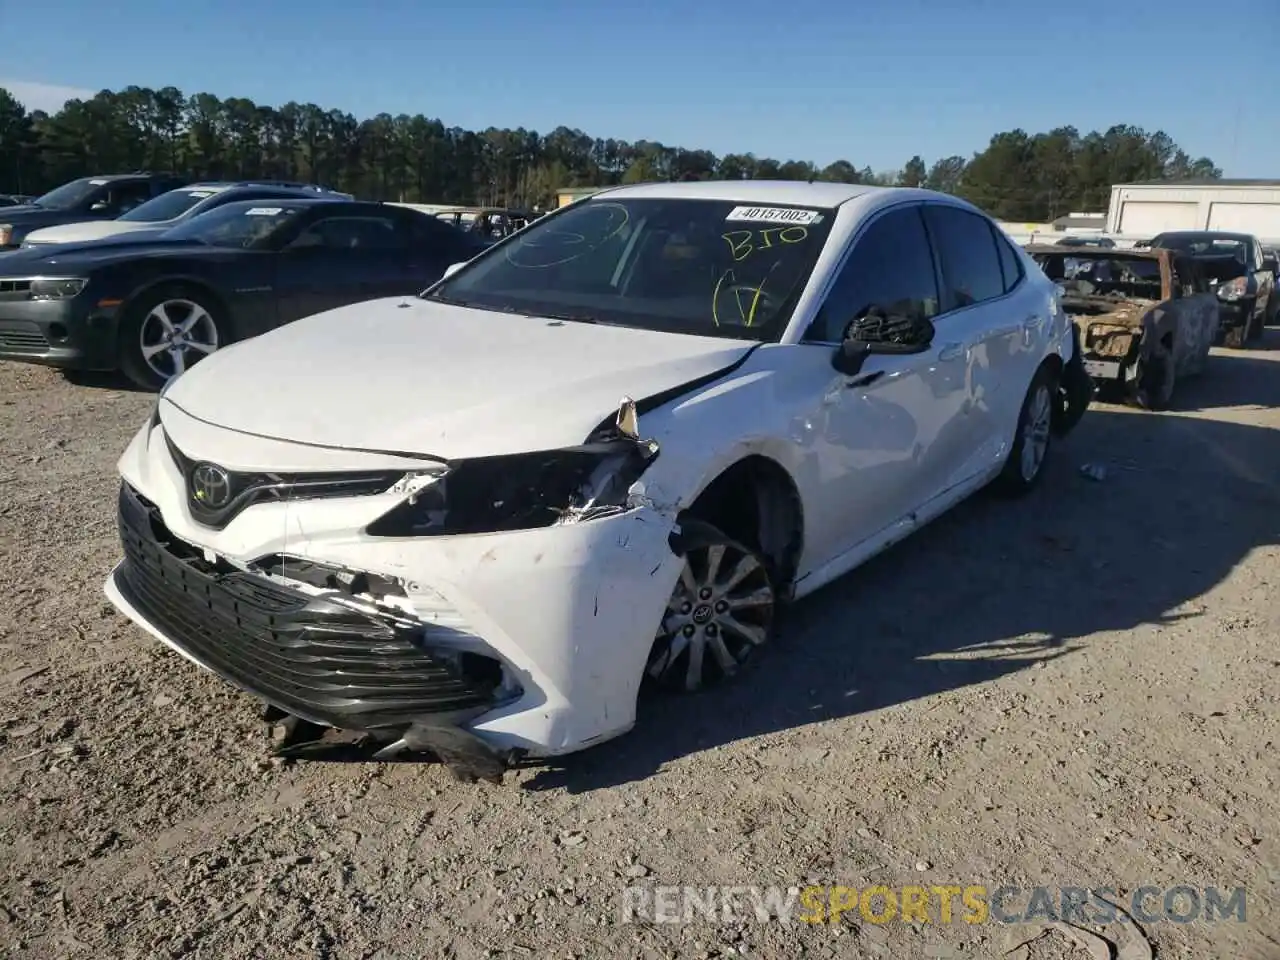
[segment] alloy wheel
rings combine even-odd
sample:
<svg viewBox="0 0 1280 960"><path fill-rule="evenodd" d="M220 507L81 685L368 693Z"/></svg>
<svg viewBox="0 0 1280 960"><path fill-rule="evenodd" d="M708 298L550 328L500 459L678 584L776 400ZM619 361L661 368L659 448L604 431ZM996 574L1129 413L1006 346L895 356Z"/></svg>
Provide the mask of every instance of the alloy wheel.
<svg viewBox="0 0 1280 960"><path fill-rule="evenodd" d="M770 635L777 599L770 575L759 556L733 543L720 542L691 549L667 606L648 667L649 676L666 684L695 692L718 677L730 677Z"/></svg>
<svg viewBox="0 0 1280 960"><path fill-rule="evenodd" d="M1022 430L1022 445L1020 463L1020 471L1023 480L1029 483L1037 476L1043 464L1049 443L1052 415L1052 405L1050 392L1047 386L1042 383L1037 385L1028 402Z"/></svg>
<svg viewBox="0 0 1280 960"><path fill-rule="evenodd" d="M194 301L180 298L162 300L144 317L139 334L141 355L150 370L161 379L167 380L182 373L195 362L218 349L220 340L217 324L207 310Z"/></svg>

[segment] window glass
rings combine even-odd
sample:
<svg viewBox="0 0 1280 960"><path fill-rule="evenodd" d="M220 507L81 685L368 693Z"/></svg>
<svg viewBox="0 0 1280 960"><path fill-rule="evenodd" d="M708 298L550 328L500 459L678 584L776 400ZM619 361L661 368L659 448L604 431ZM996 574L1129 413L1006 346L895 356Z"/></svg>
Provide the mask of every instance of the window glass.
<svg viewBox="0 0 1280 960"><path fill-rule="evenodd" d="M216 189L186 189L167 192L135 207L119 219L130 222L143 222L156 223L176 219L204 200L215 195Z"/></svg>
<svg viewBox="0 0 1280 960"><path fill-rule="evenodd" d="M826 243L834 215L833 209L767 205L690 197L624 197L610 200L608 194L582 201L530 226L430 291L429 297L476 307L655 330L776 342L780 337Z"/></svg>
<svg viewBox="0 0 1280 960"><path fill-rule="evenodd" d="M1023 276L1023 269L1021 261L1015 252L1012 245L1002 234L998 227L991 225L991 229L995 237L1004 283L1004 292L1010 292L1021 280Z"/></svg>
<svg viewBox="0 0 1280 960"><path fill-rule="evenodd" d="M807 332L805 339L818 342L840 342L849 323L867 313L870 308L879 307L887 313L904 313L929 319L938 313L939 303L934 262L919 206L893 209L876 219L858 239L818 316Z"/></svg>
<svg viewBox="0 0 1280 960"><path fill-rule="evenodd" d="M116 215L128 212L152 198L150 181L138 182L134 181L114 185L90 208L95 212L104 212ZM104 205L99 209L99 203Z"/></svg>
<svg viewBox="0 0 1280 960"><path fill-rule="evenodd" d="M228 203L216 209L184 221L167 232L167 239L188 240L213 246L251 249L275 234L291 227L290 219L307 209L305 205L276 200L260 204L251 201Z"/></svg>
<svg viewBox="0 0 1280 960"><path fill-rule="evenodd" d="M430 255L449 259L452 263L468 260L483 249L483 244L465 232L437 218L429 216L415 216L409 219L411 242L414 248Z"/></svg>
<svg viewBox="0 0 1280 960"><path fill-rule="evenodd" d="M999 256L989 221L983 217L955 207L933 204L926 207L925 214L933 241L941 261L946 289L944 300L947 311L1002 296L1005 290Z"/></svg>
<svg viewBox="0 0 1280 960"><path fill-rule="evenodd" d="M318 247L329 249L362 251L399 249L405 245L395 217L367 215L363 216L333 216L320 219L309 225L289 244L289 248Z"/></svg>

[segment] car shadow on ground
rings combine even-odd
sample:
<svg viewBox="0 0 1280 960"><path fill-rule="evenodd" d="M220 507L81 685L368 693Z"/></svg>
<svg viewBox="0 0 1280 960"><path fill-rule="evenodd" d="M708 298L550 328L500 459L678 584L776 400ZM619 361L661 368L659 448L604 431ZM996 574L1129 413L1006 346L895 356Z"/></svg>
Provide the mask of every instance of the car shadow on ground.
<svg viewBox="0 0 1280 960"><path fill-rule="evenodd" d="M643 697L636 728L624 738L542 765L526 787L583 792L644 779L672 760L733 742L865 713L994 680L1042 660L1083 652L1096 634L1205 616L1192 601L1221 582L1255 547L1280 543L1280 430L1170 414L1161 415L1100 405L1092 409L1075 434L1057 446L1041 487L1031 497L1011 503L981 494L870 563L794 606L774 643L734 683L700 695ZM1226 358L1214 364L1223 406L1256 403L1260 377L1280 373L1280 367L1231 369L1248 358ZM1082 474L1084 465L1102 466L1101 481Z"/></svg>
<svg viewBox="0 0 1280 960"><path fill-rule="evenodd" d="M1239 350L1218 349L1211 355L1206 373L1177 382L1170 407L1173 412L1188 412L1233 407L1280 407L1280 330L1269 330L1262 345Z"/></svg>
<svg viewBox="0 0 1280 960"><path fill-rule="evenodd" d="M136 393L143 393L150 392L135 384L120 372L85 371L67 370L62 373L67 382L75 386L92 389Z"/></svg>

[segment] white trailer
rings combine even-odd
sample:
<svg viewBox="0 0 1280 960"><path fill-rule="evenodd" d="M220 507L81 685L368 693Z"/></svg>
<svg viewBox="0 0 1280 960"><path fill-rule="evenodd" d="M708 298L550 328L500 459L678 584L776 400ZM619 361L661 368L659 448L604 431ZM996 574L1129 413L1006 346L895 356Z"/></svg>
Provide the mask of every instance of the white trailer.
<svg viewBox="0 0 1280 960"><path fill-rule="evenodd" d="M1280 180L1221 180L1190 182L1156 182L1113 185L1105 232L1115 235L1151 237L1161 232L1175 230L1214 230L1252 234L1265 243L1280 243Z"/></svg>

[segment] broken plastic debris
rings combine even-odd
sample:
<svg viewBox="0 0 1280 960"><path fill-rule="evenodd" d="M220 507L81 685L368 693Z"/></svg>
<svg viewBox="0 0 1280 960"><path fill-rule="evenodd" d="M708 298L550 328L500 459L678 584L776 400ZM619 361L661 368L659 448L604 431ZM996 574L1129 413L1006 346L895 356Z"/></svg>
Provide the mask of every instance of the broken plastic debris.
<svg viewBox="0 0 1280 960"><path fill-rule="evenodd" d="M1080 467L1080 474L1089 479L1100 482L1106 479L1107 474L1107 470L1104 464L1089 463L1085 464Z"/></svg>
<svg viewBox="0 0 1280 960"><path fill-rule="evenodd" d="M636 441L640 440L637 408L634 400L629 397L624 397L620 404L615 421L618 433L631 440Z"/></svg>

